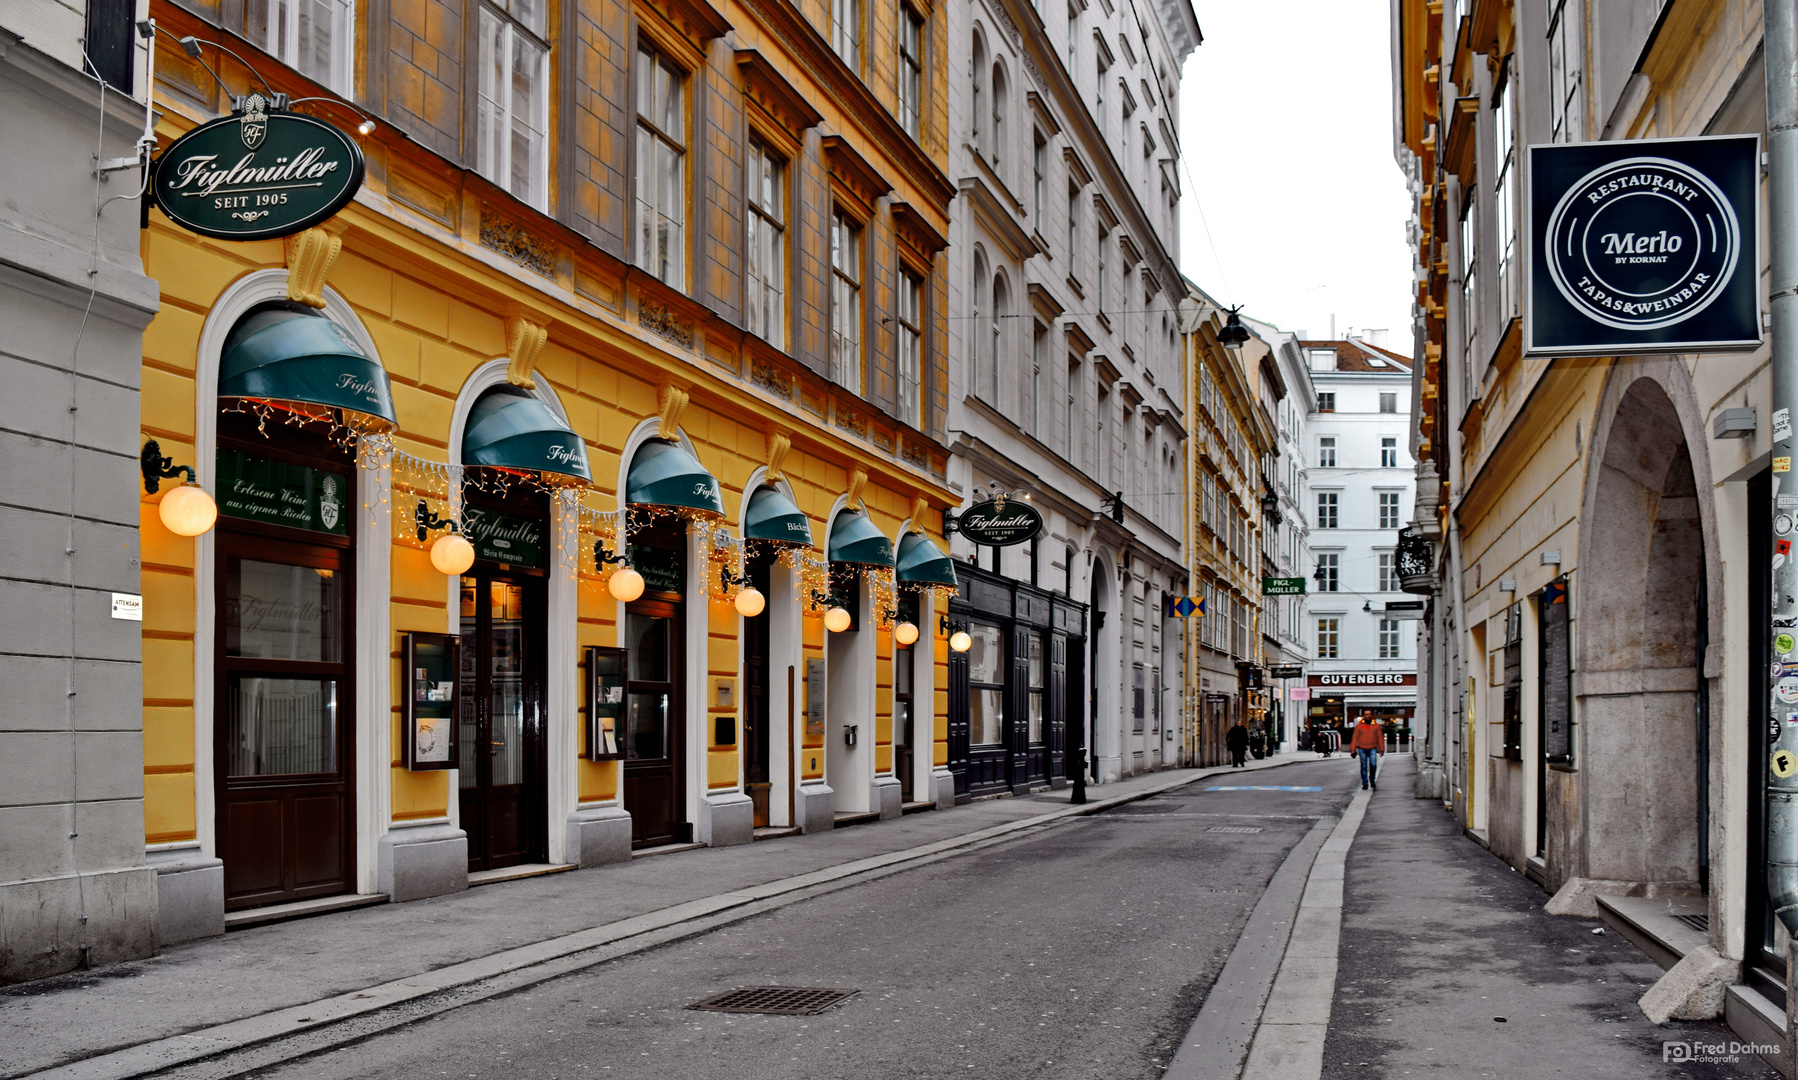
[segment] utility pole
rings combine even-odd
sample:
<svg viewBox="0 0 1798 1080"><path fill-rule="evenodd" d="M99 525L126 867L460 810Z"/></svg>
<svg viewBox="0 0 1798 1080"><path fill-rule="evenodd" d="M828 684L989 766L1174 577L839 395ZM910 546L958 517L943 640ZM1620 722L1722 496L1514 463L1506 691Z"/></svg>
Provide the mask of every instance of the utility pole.
<svg viewBox="0 0 1798 1080"><path fill-rule="evenodd" d="M1771 322L1771 395L1772 521L1788 510L1798 514L1798 476L1792 473L1791 417L1798 408L1798 4L1793 0L1770 0L1762 7L1767 105ZM1767 763L1768 885L1772 908L1789 933L1798 939L1798 723L1786 722L1798 705L1781 701L1781 692L1797 685L1783 671L1798 661L1798 558L1790 553L1773 559L1769 638L1771 650L1770 732L1776 733ZM1782 539L1774 534L1767 550L1777 552Z"/></svg>

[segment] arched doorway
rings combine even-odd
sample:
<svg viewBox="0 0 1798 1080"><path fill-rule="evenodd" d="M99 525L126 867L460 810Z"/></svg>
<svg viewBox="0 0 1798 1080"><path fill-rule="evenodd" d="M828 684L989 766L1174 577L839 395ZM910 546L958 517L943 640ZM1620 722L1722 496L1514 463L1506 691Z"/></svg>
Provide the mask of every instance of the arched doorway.
<svg viewBox="0 0 1798 1080"><path fill-rule="evenodd" d="M1699 493L1688 443L1676 408L1659 382L1638 377L1619 393L1595 477L1589 481L1582 556L1575 584L1578 607L1581 681L1580 752L1575 762L1583 778L1584 875L1597 879L1698 887L1702 877L1704 732L1701 728L1701 626L1706 564Z"/></svg>

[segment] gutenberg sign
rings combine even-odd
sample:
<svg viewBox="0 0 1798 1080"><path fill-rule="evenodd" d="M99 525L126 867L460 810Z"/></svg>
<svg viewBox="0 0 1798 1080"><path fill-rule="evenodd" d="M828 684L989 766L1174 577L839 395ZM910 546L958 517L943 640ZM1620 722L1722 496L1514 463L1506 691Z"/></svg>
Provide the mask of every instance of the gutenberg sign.
<svg viewBox="0 0 1798 1080"><path fill-rule="evenodd" d="M1759 345L1757 220L1760 144L1758 135L1546 145L1530 147L1528 282L1525 291L1525 345L1528 353L1557 355L1659 352L1687 348L1750 348Z"/></svg>
<svg viewBox="0 0 1798 1080"><path fill-rule="evenodd" d="M249 94L232 115L200 125L176 141L158 158L151 187L157 207L178 224L201 235L230 240L270 239L298 233L334 215L353 198L363 181L365 166L360 147L340 129L312 117L277 108L260 94Z"/></svg>

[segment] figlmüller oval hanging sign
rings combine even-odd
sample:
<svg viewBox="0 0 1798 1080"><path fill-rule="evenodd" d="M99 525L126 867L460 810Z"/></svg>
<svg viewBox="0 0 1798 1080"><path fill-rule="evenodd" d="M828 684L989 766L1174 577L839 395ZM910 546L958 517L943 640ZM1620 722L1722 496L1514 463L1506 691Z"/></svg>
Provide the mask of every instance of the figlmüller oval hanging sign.
<svg viewBox="0 0 1798 1080"><path fill-rule="evenodd" d="M1043 526L1043 517L1030 503L1016 499L993 501L979 503L962 512L956 520L956 531L969 541L978 545L999 547L1016 545L1027 542L1039 534Z"/></svg>
<svg viewBox="0 0 1798 1080"><path fill-rule="evenodd" d="M158 160L151 189L157 205L176 223L201 235L230 240L270 239L296 234L334 215L354 197L364 178L365 164L359 145L337 127L312 117L275 108L261 94L250 94L232 115L198 126L172 144Z"/></svg>

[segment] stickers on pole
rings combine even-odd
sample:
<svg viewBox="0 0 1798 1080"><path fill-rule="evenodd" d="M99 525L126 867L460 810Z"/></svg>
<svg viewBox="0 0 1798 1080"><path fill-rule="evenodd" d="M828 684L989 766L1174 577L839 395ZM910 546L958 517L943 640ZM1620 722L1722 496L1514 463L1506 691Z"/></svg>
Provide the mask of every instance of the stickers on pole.
<svg viewBox="0 0 1798 1080"><path fill-rule="evenodd" d="M1791 653L1798 644L1798 640L1789 632L1779 632L1775 638L1775 651L1782 657Z"/></svg>
<svg viewBox="0 0 1798 1080"><path fill-rule="evenodd" d="M1773 441L1777 442L1790 439L1791 435L1790 410L1782 408L1774 411L1772 419Z"/></svg>
<svg viewBox="0 0 1798 1080"><path fill-rule="evenodd" d="M1777 751L1772 755L1771 768L1775 776L1783 779L1790 777L1798 770L1798 755L1791 751L1782 749Z"/></svg>
<svg viewBox="0 0 1798 1080"><path fill-rule="evenodd" d="M1775 695L1781 701L1788 704L1798 704L1798 677L1790 676L1784 676L1779 679L1774 688Z"/></svg>

